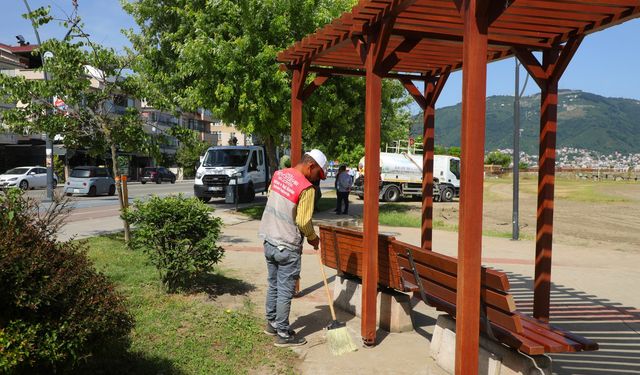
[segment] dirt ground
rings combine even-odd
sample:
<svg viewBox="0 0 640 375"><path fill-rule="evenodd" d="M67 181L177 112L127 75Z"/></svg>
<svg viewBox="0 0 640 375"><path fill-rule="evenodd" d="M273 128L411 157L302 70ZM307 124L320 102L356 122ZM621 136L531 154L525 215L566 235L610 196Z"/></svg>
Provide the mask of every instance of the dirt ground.
<svg viewBox="0 0 640 375"><path fill-rule="evenodd" d="M605 247L611 250L640 252L640 183L561 179L557 179L555 190L554 231L554 242L594 248ZM488 178L484 185L484 205L483 230L493 232L511 233L513 205L512 201L513 189L511 177L504 178ZM519 227L522 238L534 238L536 230L537 180L532 177L526 177L520 181L519 218ZM453 226L458 223L458 200L448 203L434 203L434 220L440 220ZM419 201L410 204L420 205Z"/></svg>

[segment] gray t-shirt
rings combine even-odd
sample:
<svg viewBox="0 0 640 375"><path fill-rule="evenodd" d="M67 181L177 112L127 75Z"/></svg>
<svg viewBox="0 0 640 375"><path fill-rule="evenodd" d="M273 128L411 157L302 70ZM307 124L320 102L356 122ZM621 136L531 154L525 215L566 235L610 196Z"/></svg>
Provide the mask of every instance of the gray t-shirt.
<svg viewBox="0 0 640 375"><path fill-rule="evenodd" d="M353 181L351 176L350 176L346 171L339 174L337 182L337 190L340 192L349 192Z"/></svg>

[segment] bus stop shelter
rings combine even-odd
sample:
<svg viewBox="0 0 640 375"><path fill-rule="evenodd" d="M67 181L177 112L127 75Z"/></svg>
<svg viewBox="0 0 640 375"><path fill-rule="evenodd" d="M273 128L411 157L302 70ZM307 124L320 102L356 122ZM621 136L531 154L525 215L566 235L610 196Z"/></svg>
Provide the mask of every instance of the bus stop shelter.
<svg viewBox="0 0 640 375"><path fill-rule="evenodd" d="M552 256L558 90L558 83L584 38L590 34L640 16L640 0L361 0L353 9L280 53L277 57L283 68L292 71L291 106L291 164L296 164L302 156L302 113L305 100L332 76L363 76L366 80L365 117L365 188L363 221L364 247L370 251L364 255L361 335L365 344L376 345L376 303L378 272L377 256L379 204L378 200L382 79L398 79L424 111L423 158L422 249L431 249L432 227L432 192L435 105L451 71L463 70L462 96L461 153L462 164L459 217L456 334L456 374L475 374L478 370L478 360L483 201L483 171L485 138L486 68L488 63L511 56L517 57L541 90L539 145L539 164L534 293L534 318L549 321ZM420 91L414 82L424 82L424 90ZM629 41L629 49L634 45L639 41Z"/></svg>

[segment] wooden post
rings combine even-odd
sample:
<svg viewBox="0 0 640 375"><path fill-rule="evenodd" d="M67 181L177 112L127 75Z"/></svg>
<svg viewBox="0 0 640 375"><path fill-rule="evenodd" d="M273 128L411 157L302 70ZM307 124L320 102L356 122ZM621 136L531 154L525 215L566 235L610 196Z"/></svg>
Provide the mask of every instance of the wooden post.
<svg viewBox="0 0 640 375"><path fill-rule="evenodd" d="M483 202L483 176L485 135L486 71L488 43L488 20L485 14L480 8L484 4L483 0L463 0L461 10L464 20L463 55L463 79L461 157L463 164L461 171L461 183L458 252L456 339L455 374L478 374L478 368L481 267Z"/></svg>
<svg viewBox="0 0 640 375"><path fill-rule="evenodd" d="M300 162L302 154L302 112L303 108L302 91L305 79L305 75L302 68L293 70L291 94L291 166L294 166Z"/></svg>
<svg viewBox="0 0 640 375"><path fill-rule="evenodd" d="M433 198L433 182L434 178L433 174L434 152L435 143L434 139L435 135L435 105L440 94L451 72L447 70L434 79L426 79L425 84L424 95L426 107L424 109L423 154L422 204L421 243L422 249L432 250Z"/></svg>
<svg viewBox="0 0 640 375"><path fill-rule="evenodd" d="M534 292L534 317L549 322L550 300L551 266L553 227L556 146L558 90L558 79L549 76L543 83L541 90L540 128L539 155L538 192L536 240L536 258ZM557 61L558 55L557 50L544 50L543 55L543 66L547 66L551 63Z"/></svg>
<svg viewBox="0 0 640 375"><path fill-rule="evenodd" d="M363 295L361 328L363 341L367 345L375 345L376 335L377 304L378 268L378 239L379 197L380 153L381 90L382 86L382 78L375 72L375 58L373 50L378 40L372 40L366 59L366 87L365 110L365 160L363 225L364 237L363 270Z"/></svg>
<svg viewBox="0 0 640 375"><path fill-rule="evenodd" d="M550 302L551 278L555 175L558 90L558 82L585 36L577 36L569 39L562 49L550 49L543 51L543 60L541 65L533 54L524 48L514 47L514 52L541 89L540 131L539 154L538 195L535 264L534 299L533 313L534 317L540 320L548 322L550 317Z"/></svg>
<svg viewBox="0 0 640 375"><path fill-rule="evenodd" d="M435 123L435 100L433 103L428 100L426 102L427 106L424 110L423 121L423 167L422 190L422 201L421 240L421 248L429 250L432 250L432 226L433 204L433 175ZM433 79L427 79L425 82L424 94L425 98L432 97L436 87L435 83Z"/></svg>

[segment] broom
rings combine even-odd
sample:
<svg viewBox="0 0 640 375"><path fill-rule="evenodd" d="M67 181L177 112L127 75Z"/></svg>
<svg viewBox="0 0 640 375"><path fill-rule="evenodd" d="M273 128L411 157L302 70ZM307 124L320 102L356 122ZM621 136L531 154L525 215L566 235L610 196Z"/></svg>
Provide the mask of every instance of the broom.
<svg viewBox="0 0 640 375"><path fill-rule="evenodd" d="M321 257L320 252L317 252L319 264L323 279L324 285L328 300L329 307L331 312L332 319L331 323L327 326L327 342L330 350L333 355L339 355L357 350L357 348L351 339L345 323L340 322L337 320L324 269Z"/></svg>

